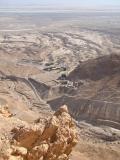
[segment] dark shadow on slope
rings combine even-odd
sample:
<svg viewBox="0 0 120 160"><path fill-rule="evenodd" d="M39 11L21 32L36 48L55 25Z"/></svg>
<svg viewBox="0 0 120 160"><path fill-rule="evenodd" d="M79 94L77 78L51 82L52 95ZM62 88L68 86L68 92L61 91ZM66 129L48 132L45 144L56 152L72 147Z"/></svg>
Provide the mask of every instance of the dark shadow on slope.
<svg viewBox="0 0 120 160"><path fill-rule="evenodd" d="M89 79L95 81L99 80L108 76L111 76L117 73L119 73L120 75L120 55L116 55L114 54L112 55L105 56L95 59L86 61L82 63L78 66L69 74L68 79L74 81L79 81L81 79Z"/></svg>

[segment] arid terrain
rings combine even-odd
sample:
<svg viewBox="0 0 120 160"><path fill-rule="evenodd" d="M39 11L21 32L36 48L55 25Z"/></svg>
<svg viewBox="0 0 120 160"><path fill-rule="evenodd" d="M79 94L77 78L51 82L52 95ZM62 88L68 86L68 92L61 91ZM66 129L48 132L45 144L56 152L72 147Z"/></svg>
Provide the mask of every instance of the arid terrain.
<svg viewBox="0 0 120 160"><path fill-rule="evenodd" d="M111 13L106 12L86 13L82 12L78 13L31 13L6 13L1 12L0 15L0 110L2 110L3 106L7 106L7 109L12 117L14 125L15 119L31 125L37 123L44 124L59 107L63 105L67 105L70 114L73 118L76 124L79 136L79 140L70 157L70 160L120 160L120 13L115 12ZM0 115L0 144L2 143L2 139L8 131L3 125L7 125L7 119L4 123L3 119ZM61 77L64 68L66 72L66 77L63 81Z"/></svg>

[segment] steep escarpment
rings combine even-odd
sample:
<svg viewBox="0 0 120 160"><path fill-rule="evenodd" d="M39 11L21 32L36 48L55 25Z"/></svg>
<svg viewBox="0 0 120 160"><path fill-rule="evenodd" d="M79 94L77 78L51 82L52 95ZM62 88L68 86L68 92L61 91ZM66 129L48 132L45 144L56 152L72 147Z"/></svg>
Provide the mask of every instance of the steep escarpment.
<svg viewBox="0 0 120 160"><path fill-rule="evenodd" d="M81 121L79 120L84 120L93 122L95 121L97 123L101 123L105 125L120 129L120 104L118 103L107 102L105 101L95 100L82 98L72 97L64 96L57 99L53 100L49 102L53 109L56 110L59 105L61 105L65 104L69 106L69 110L71 114L76 120Z"/></svg>
<svg viewBox="0 0 120 160"><path fill-rule="evenodd" d="M0 144L0 159L3 160L13 160L11 159L20 160L40 160L38 159L45 160L68 160L73 147L76 145L77 141L77 133L72 119L68 112L67 106L63 106L55 113L54 113L53 117L47 121L45 125L43 125L39 123L34 124L30 124L26 122L15 118L10 115L9 111L4 112L4 111L0 112L0 122L4 122L4 126L0 123L1 128L0 137L1 135ZM7 129L5 125L9 126ZM2 130L6 131L7 132L3 132ZM6 109L5 107L4 110Z"/></svg>

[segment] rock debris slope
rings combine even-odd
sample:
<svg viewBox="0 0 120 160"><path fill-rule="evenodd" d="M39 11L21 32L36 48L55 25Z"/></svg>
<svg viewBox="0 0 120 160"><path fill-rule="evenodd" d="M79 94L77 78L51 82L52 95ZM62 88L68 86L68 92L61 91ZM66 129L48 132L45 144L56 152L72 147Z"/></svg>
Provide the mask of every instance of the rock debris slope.
<svg viewBox="0 0 120 160"><path fill-rule="evenodd" d="M1 133L0 146L0 159L3 160L68 160L73 147L76 145L77 141L77 134L75 126L71 117L68 112L67 106L62 106L53 116L48 122L46 122L45 126L38 123L34 124L28 124L27 122L19 120L19 119L12 117L8 113L10 112L6 110L5 114L2 112L0 112L0 122L4 121L4 125L0 124L1 126L1 131L6 129L6 135L2 134L2 132L0 132Z"/></svg>

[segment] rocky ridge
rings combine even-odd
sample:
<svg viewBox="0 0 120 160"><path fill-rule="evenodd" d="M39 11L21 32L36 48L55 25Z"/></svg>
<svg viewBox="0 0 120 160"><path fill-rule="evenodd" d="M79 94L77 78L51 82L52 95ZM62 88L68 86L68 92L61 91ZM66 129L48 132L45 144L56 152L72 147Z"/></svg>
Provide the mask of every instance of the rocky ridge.
<svg viewBox="0 0 120 160"><path fill-rule="evenodd" d="M39 123L34 124L30 124L24 121L22 121L12 116L9 112L5 106L4 110L0 111L0 118L1 122L4 121L4 125L0 124L1 125L1 129L0 134L1 132L0 145L0 159L3 160L56 160L68 160L73 147L77 144L77 138L78 140L76 129L73 121L71 117L68 112L67 106L62 106L59 110L55 112L52 118L43 125ZM3 134L6 133L5 135Z"/></svg>
<svg viewBox="0 0 120 160"><path fill-rule="evenodd" d="M109 126L118 129L120 129L120 73L120 55L118 54L112 54L114 55L105 56L91 60L90 60L83 62L76 67L67 77L70 82L71 80L73 84L76 83L78 84L77 88L75 88L77 92L74 92L74 95L70 94L65 94L54 99L48 101L48 102L54 111L55 110L60 106L64 104L68 105L69 106L69 110L72 116L78 121L84 120L86 121L93 122L98 125L100 125L98 124Z"/></svg>

